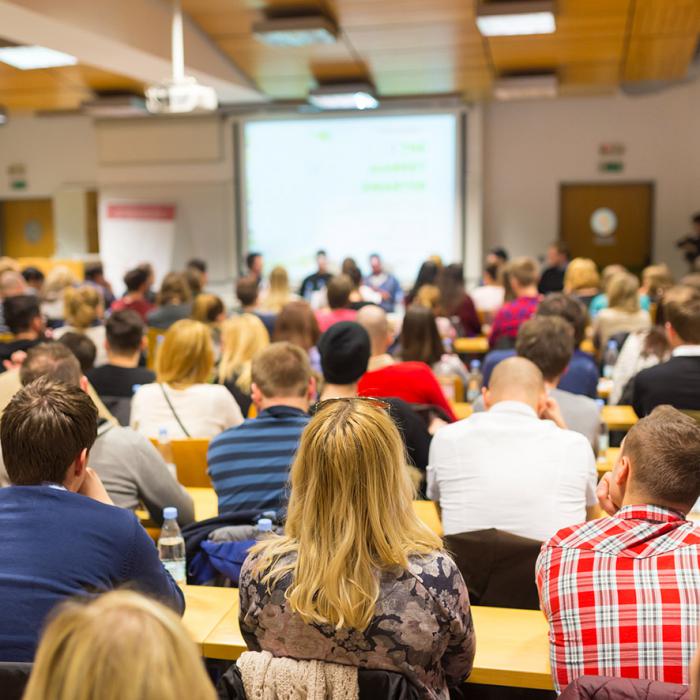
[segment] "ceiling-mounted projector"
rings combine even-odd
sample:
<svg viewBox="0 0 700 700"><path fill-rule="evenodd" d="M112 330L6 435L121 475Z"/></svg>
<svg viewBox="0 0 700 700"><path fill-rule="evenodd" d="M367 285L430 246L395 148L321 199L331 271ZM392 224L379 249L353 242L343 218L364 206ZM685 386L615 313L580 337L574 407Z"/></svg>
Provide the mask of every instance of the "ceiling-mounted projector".
<svg viewBox="0 0 700 700"><path fill-rule="evenodd" d="M172 78L160 84L148 87L145 92L146 98L146 107L149 112L156 114L178 114L215 111L218 106L218 98L216 92L213 88L199 84L193 76L185 76L183 27L180 0L174 0L171 34L172 40Z"/></svg>
<svg viewBox="0 0 700 700"><path fill-rule="evenodd" d="M173 81L164 84L152 86L146 89L146 107L149 112L159 114L177 114L204 111L215 111L218 106L218 98L216 92L213 88L199 84L195 78L187 76L177 82Z"/></svg>

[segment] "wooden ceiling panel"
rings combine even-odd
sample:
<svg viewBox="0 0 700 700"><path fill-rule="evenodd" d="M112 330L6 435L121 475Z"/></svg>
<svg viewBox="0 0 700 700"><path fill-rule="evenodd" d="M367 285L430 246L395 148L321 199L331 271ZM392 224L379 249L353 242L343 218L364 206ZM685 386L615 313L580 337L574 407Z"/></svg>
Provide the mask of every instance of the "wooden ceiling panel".
<svg viewBox="0 0 700 700"><path fill-rule="evenodd" d="M490 90L491 78L489 71L443 71L437 73L433 71L412 71L410 72L385 72L376 77L377 87L380 94L393 96L429 94L433 95L451 93L455 93L484 96Z"/></svg>
<svg viewBox="0 0 700 700"><path fill-rule="evenodd" d="M484 51L480 47L476 48L470 45L451 47L441 51L431 48L424 48L412 50L406 49L390 51L366 51L362 53L373 73L390 72L403 72L429 70L437 72L445 70L449 71L458 70L489 70L490 66Z"/></svg>
<svg viewBox="0 0 700 700"><path fill-rule="evenodd" d="M344 29L416 25L442 23L469 25L472 31L476 31L474 20L475 15L473 3L461 0L397 0L329 0L329 5Z"/></svg>
<svg viewBox="0 0 700 700"><path fill-rule="evenodd" d="M462 47L466 45L473 47L477 51L484 52L484 40L479 33L471 30L469 26L460 24L439 23L420 26L408 25L400 27L395 26L359 28L350 28L344 31L352 46L359 52L378 50L411 50L429 48L443 50L448 47Z"/></svg>
<svg viewBox="0 0 700 700"><path fill-rule="evenodd" d="M647 38L643 37L635 37L631 39L628 49L624 72L624 79L629 81L650 80L670 80L681 79L687 76L689 63L697 45L697 34L687 36L674 36Z"/></svg>
<svg viewBox="0 0 700 700"><path fill-rule="evenodd" d="M696 0L636 0L634 10L632 33L633 37L646 36L672 35L676 34L683 35L700 32L700 2Z"/></svg>
<svg viewBox="0 0 700 700"><path fill-rule="evenodd" d="M27 90L0 90L0 105L14 111L57 110L69 110L78 109L83 102L90 99L91 92L80 89L53 88L55 89Z"/></svg>
<svg viewBox="0 0 700 700"><path fill-rule="evenodd" d="M608 63L576 63L560 66L558 70L558 74L560 81L560 85L579 85L584 87L596 85L599 86L608 86L616 90L619 80L620 67L618 62L610 62Z"/></svg>

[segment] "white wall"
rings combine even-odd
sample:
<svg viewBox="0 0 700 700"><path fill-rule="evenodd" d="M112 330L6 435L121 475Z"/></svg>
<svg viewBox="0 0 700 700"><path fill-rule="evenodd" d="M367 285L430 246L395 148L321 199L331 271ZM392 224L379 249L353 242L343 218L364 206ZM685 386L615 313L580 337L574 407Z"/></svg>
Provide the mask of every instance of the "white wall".
<svg viewBox="0 0 700 700"><path fill-rule="evenodd" d="M636 180L655 181L656 189L653 253L655 260L668 262L678 274L684 271L682 260L672 243L689 229L689 216L700 209L700 84L692 84L647 97L615 97L583 98L490 104L486 111L484 229L486 246L501 244L514 255L544 253L548 244L559 236L559 183L564 182L620 182ZM620 142L626 144L625 169L622 174L603 174L598 172L598 145L606 142Z"/></svg>

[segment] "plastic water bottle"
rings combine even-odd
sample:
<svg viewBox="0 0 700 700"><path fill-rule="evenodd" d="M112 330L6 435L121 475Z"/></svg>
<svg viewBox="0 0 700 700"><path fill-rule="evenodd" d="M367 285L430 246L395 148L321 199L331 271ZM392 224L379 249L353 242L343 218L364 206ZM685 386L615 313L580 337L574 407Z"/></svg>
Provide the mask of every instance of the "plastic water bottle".
<svg viewBox="0 0 700 700"><path fill-rule="evenodd" d="M456 401L455 378L456 376L451 365L446 360L444 355L443 357L434 367L434 373L438 380L448 401Z"/></svg>
<svg viewBox="0 0 700 700"><path fill-rule="evenodd" d="M608 342L603 358L603 376L608 379L612 379L613 375L613 371L617 361L619 352L618 351L618 345L616 341L611 339Z"/></svg>
<svg viewBox="0 0 700 700"><path fill-rule="evenodd" d="M182 585L186 583L186 561L185 544L177 520L178 512L176 507L165 507L163 511L164 521L158 541L159 556L164 567L178 584Z"/></svg>
<svg viewBox="0 0 700 700"><path fill-rule="evenodd" d="M467 402L472 403L480 396L483 383L483 377L481 371L481 364L479 360L475 359L470 362L470 370L467 387Z"/></svg>
<svg viewBox="0 0 700 700"><path fill-rule="evenodd" d="M610 444L609 435L609 430L607 425L604 421L600 420L598 438L598 461L607 461L607 452ZM604 399L597 399L596 403L600 412L605 404Z"/></svg>
<svg viewBox="0 0 700 700"><path fill-rule="evenodd" d="M271 533L273 525L271 518L262 517L257 522L257 534L258 538L263 537Z"/></svg>
<svg viewBox="0 0 700 700"><path fill-rule="evenodd" d="M165 462L168 469L172 476L177 479L177 473L174 461L171 441L167 427L161 426L158 432L158 449Z"/></svg>

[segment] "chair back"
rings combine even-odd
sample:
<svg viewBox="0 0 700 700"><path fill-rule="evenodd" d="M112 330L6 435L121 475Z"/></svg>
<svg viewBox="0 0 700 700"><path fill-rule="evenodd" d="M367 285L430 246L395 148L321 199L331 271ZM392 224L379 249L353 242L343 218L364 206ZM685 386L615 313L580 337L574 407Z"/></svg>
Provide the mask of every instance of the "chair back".
<svg viewBox="0 0 700 700"><path fill-rule="evenodd" d="M4 700L21 700L31 672L33 664L28 662L0 662L0 697Z"/></svg>
<svg viewBox="0 0 700 700"><path fill-rule="evenodd" d="M148 369L154 370L157 352L158 347L162 341L167 331L165 329L151 328L147 328L147 365Z"/></svg>
<svg viewBox="0 0 700 700"><path fill-rule="evenodd" d="M700 410L684 409L682 409L681 412L688 416L692 418L700 425Z"/></svg>
<svg viewBox="0 0 700 700"><path fill-rule="evenodd" d="M492 528L484 530L445 536L446 549L453 554L456 563L466 582L472 604L489 607L500 607L530 609L539 609L539 599L535 581L535 566L542 544L538 541L525 538Z"/></svg>
<svg viewBox="0 0 700 700"><path fill-rule="evenodd" d="M176 467L178 482L185 487L198 487L211 488L212 484L207 472L207 453L209 445L209 439L188 438L188 439L173 440L171 444L174 463Z"/></svg>
<svg viewBox="0 0 700 700"><path fill-rule="evenodd" d="M130 422L131 398L127 397L107 396L106 395L101 397L103 403L112 416L118 421L121 426L128 427Z"/></svg>
<svg viewBox="0 0 700 700"><path fill-rule="evenodd" d="M438 379L446 398L451 402L462 402L464 399L464 384L461 378L455 374L451 376L439 376Z"/></svg>

